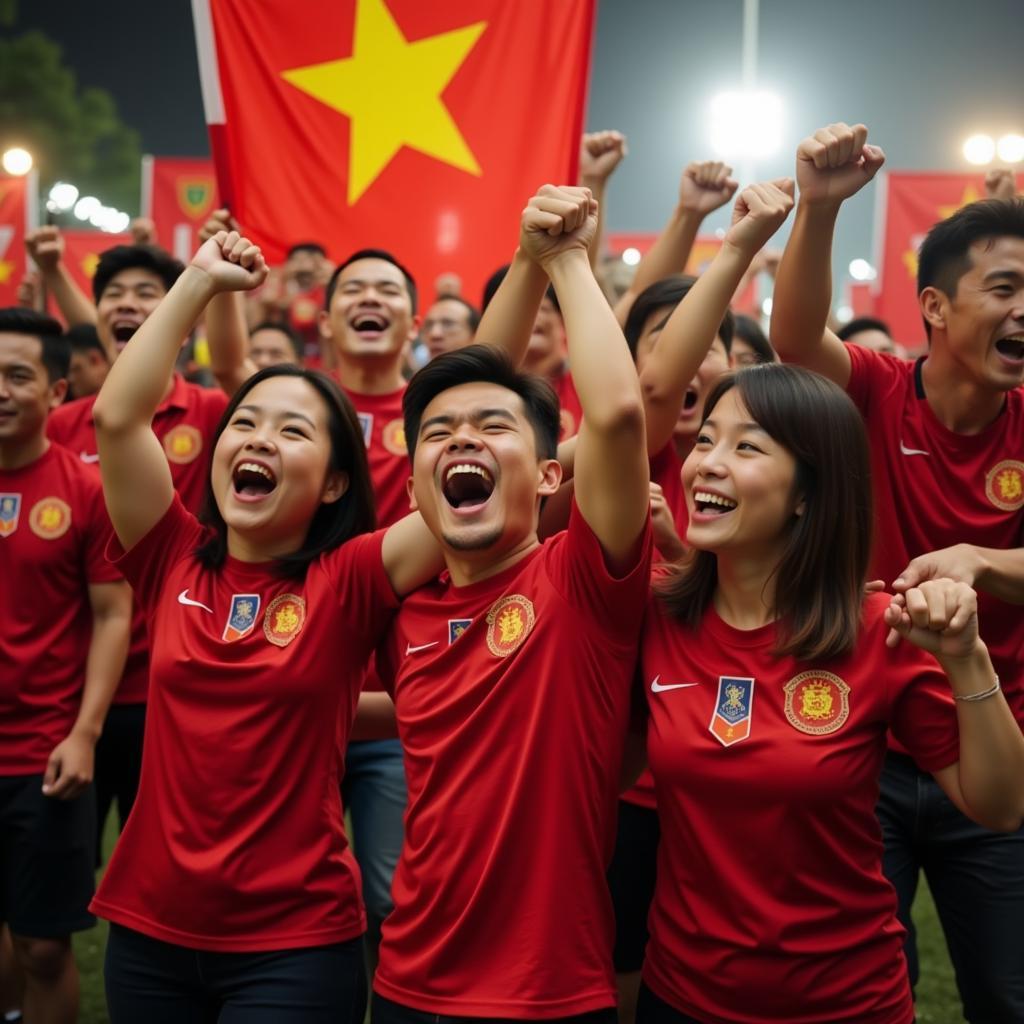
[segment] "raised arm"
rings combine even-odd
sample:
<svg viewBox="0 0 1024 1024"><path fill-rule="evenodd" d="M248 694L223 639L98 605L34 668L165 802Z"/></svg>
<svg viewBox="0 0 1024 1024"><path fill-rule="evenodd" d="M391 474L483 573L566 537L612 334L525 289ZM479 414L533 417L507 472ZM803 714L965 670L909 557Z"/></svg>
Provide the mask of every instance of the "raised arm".
<svg viewBox="0 0 1024 1024"><path fill-rule="evenodd" d="M773 182L756 184L744 189L734 205L732 223L712 264L699 278L682 302L675 309L644 364L641 378L647 421L647 449L654 455L670 440L681 410L686 390L711 347L736 288L754 257L781 225L793 206L793 182L787 178Z"/></svg>
<svg viewBox="0 0 1024 1024"><path fill-rule="evenodd" d="M580 185L589 189L598 207L598 225L588 249L589 260L596 273L600 261L601 249L606 220L605 200L608 180L627 153L626 137L618 131L610 130L584 134L581 141L579 175Z"/></svg>
<svg viewBox="0 0 1024 1024"><path fill-rule="evenodd" d="M122 547L129 549L150 531L170 506L174 494L170 472L161 444L151 430L152 416L166 393L181 344L199 315L216 292L256 287L267 274L261 251L235 232L221 233L204 243L158 307L137 331L114 364L103 385L93 410L106 505Z"/></svg>
<svg viewBox="0 0 1024 1024"><path fill-rule="evenodd" d="M520 246L546 270L556 292L565 324L574 382L583 412L583 422L577 438L574 470L575 496L580 511L600 541L612 571L627 564L648 515L649 479L642 400L634 366L622 333L594 277L586 252L596 227L596 205L585 188L543 186L524 211Z"/></svg>
<svg viewBox="0 0 1024 1024"><path fill-rule="evenodd" d="M897 593L902 593L926 580L949 578L990 594L1008 603L1024 605L1024 548L998 549L984 548L964 543L924 554L913 559L891 585Z"/></svg>
<svg viewBox="0 0 1024 1024"><path fill-rule="evenodd" d="M669 220L648 252L642 258L631 286L615 306L615 314L620 325L624 325L630 309L637 296L648 286L664 278L684 271L700 226L708 214L729 202L738 187L732 176L732 168L718 161L692 162L684 169L680 182L678 202Z"/></svg>
<svg viewBox="0 0 1024 1024"><path fill-rule="evenodd" d="M502 349L516 366L520 365L525 357L538 310L549 280L542 269L520 247L516 250L508 271L483 313L474 338L475 343L487 345Z"/></svg>
<svg viewBox="0 0 1024 1024"><path fill-rule="evenodd" d="M56 302L69 328L85 323L95 325L97 321L96 307L79 288L71 277L63 260L65 244L58 228L52 225L46 225L28 234L24 240L29 255L39 269L43 285Z"/></svg>
<svg viewBox="0 0 1024 1024"><path fill-rule="evenodd" d="M852 127L840 122L819 130L801 142L797 151L796 174L799 197L793 228L776 275L769 340L783 361L792 362L818 372L845 388L850 378L851 364L845 345L826 327L832 294L831 249L836 220L843 201L855 194L872 179L885 161L881 148L866 144L867 130L861 123Z"/></svg>

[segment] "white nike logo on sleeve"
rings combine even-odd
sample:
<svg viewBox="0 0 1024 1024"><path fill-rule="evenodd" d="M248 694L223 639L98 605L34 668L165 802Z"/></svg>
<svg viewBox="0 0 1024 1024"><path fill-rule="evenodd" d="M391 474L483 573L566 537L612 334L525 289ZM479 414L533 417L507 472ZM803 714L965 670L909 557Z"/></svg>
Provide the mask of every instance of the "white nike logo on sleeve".
<svg viewBox="0 0 1024 1024"><path fill-rule="evenodd" d="M914 455L919 455L930 456L929 452L924 450L914 449L906 447L901 439L899 446L902 454L907 456Z"/></svg>
<svg viewBox="0 0 1024 1024"><path fill-rule="evenodd" d="M82 450L80 453L80 461L87 463L95 463L99 461L99 457L98 453L94 454L90 454Z"/></svg>
<svg viewBox="0 0 1024 1024"><path fill-rule="evenodd" d="M179 594L177 599L180 604L187 606L192 606L204 609L212 614L212 609L200 602L192 600L188 596L188 590L187 588Z"/></svg>
<svg viewBox="0 0 1024 1024"><path fill-rule="evenodd" d="M651 692L658 693L683 688L693 687L700 684L694 682L674 684L660 684L660 674L654 678L651 684Z"/></svg>
<svg viewBox="0 0 1024 1024"><path fill-rule="evenodd" d="M431 648L438 645L438 641L432 642L416 646L407 643L406 655L408 655Z"/></svg>

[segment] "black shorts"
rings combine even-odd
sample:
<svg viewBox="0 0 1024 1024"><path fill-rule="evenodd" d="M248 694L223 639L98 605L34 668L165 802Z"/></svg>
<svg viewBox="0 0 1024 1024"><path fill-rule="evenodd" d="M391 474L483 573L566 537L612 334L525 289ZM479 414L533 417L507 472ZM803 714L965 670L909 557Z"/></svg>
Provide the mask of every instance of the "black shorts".
<svg viewBox="0 0 1024 1024"><path fill-rule="evenodd" d="M6 922L14 935L35 938L61 938L93 926L96 919L87 911L94 889L95 825L95 798L92 785L75 800L60 800L45 796L41 790L43 774L0 777L0 921Z"/></svg>
<svg viewBox="0 0 1024 1024"><path fill-rule="evenodd" d="M657 851L660 834L658 811L620 800L618 804L618 825L614 855L607 874L616 920L616 928L613 958L615 970L620 973L635 972L641 968L648 939L647 918L655 887Z"/></svg>
<svg viewBox="0 0 1024 1024"><path fill-rule="evenodd" d="M410 1008L385 998L375 992L371 1001L371 1024L524 1024L523 1020L516 1018L487 1018L440 1015ZM618 1024L618 1012L613 1006L605 1009L559 1018L546 1018L543 1024Z"/></svg>
<svg viewBox="0 0 1024 1024"><path fill-rule="evenodd" d="M677 1010L652 992L645 984L641 983L638 996L636 1019L637 1024L701 1024L701 1022Z"/></svg>

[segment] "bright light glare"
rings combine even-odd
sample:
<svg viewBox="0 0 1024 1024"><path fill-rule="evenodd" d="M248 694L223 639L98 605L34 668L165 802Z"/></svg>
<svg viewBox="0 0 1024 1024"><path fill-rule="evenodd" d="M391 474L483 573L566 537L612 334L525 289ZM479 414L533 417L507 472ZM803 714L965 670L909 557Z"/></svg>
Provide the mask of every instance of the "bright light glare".
<svg viewBox="0 0 1024 1024"><path fill-rule="evenodd" d="M762 304L762 312L764 316L769 317L771 316L773 307L773 300L771 296L765 298Z"/></svg>
<svg viewBox="0 0 1024 1024"><path fill-rule="evenodd" d="M998 140L997 150L1000 160L1010 163L1014 163L1024 161L1024 136L1012 133L1003 136Z"/></svg>
<svg viewBox="0 0 1024 1024"><path fill-rule="evenodd" d="M120 233L126 231L130 224L131 219L127 213L123 212L118 212L115 216L111 218L111 225L109 230L114 233Z"/></svg>
<svg viewBox="0 0 1024 1024"><path fill-rule="evenodd" d="M995 142L990 136L983 134L977 134L966 139L963 145L963 155L968 162L975 165L984 165L989 163L994 159L996 148Z"/></svg>
<svg viewBox="0 0 1024 1024"><path fill-rule="evenodd" d="M849 273L852 278L858 281L867 281L874 280L877 275L876 271L867 260L860 258L856 258L849 263Z"/></svg>
<svg viewBox="0 0 1024 1024"><path fill-rule="evenodd" d="M101 204L97 198L93 196L86 196L79 199L74 205L73 213L76 218L80 220L89 220L95 211L99 209Z"/></svg>
<svg viewBox="0 0 1024 1024"><path fill-rule="evenodd" d="M33 167L33 157L28 151L20 147L12 147L4 152L2 158L2 168L9 174L15 176L25 176Z"/></svg>
<svg viewBox="0 0 1024 1024"><path fill-rule="evenodd" d="M853 310L851 306L847 305L839 305L836 310L836 317L840 323L844 324L850 321L853 317Z"/></svg>
<svg viewBox="0 0 1024 1024"><path fill-rule="evenodd" d="M775 94L763 91L750 92L730 91L715 96L711 102L711 147L717 155L728 158L756 158L769 156L777 152L781 144L783 111L782 99Z"/></svg>
<svg viewBox="0 0 1024 1024"><path fill-rule="evenodd" d="M72 208L78 199L79 195L79 190L72 184L62 182L58 182L50 189L49 196L49 201L53 203L56 210L61 211L66 211Z"/></svg>
<svg viewBox="0 0 1024 1024"><path fill-rule="evenodd" d="M629 247L623 251L621 258L624 263L629 266L637 266L641 260L641 253L636 247Z"/></svg>

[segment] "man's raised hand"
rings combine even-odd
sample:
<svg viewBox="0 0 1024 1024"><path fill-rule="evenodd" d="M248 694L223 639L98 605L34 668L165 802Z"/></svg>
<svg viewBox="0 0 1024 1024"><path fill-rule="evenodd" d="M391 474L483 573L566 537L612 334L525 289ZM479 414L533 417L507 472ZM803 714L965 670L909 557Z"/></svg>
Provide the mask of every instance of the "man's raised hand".
<svg viewBox="0 0 1024 1024"><path fill-rule="evenodd" d="M625 135L617 131L610 130L584 134L581 141L579 173L580 181L585 185L595 185L608 179L628 152Z"/></svg>
<svg viewBox="0 0 1024 1024"><path fill-rule="evenodd" d="M213 237L219 232L227 232L234 231L241 234L241 229L238 223L227 208L221 208L211 212L208 218L199 229L198 234L200 241L204 242Z"/></svg>
<svg viewBox="0 0 1024 1024"><path fill-rule="evenodd" d="M741 252L750 260L760 250L784 222L794 205L794 184L792 179L785 178L769 182L752 184L742 190L734 205L731 225L722 243Z"/></svg>
<svg viewBox="0 0 1024 1024"><path fill-rule="evenodd" d="M215 235L203 243L191 261L191 265L207 274L210 279L215 291L247 290L256 287L266 279L268 269L260 249L236 231L218 231Z"/></svg>
<svg viewBox="0 0 1024 1024"><path fill-rule="evenodd" d="M732 169L729 165L715 161L691 162L684 170L680 180L679 205L682 210L704 216L729 202L737 190L738 182L731 177Z"/></svg>
<svg viewBox="0 0 1024 1024"><path fill-rule="evenodd" d="M986 197L990 199L1012 200L1016 194L1015 175L1011 169L1003 167L997 167L988 171L985 176L985 183Z"/></svg>
<svg viewBox="0 0 1024 1024"><path fill-rule="evenodd" d="M63 259L65 244L63 237L57 227L52 225L46 225L26 234L25 243L28 253L43 274L55 270Z"/></svg>
<svg viewBox="0 0 1024 1024"><path fill-rule="evenodd" d="M521 222L520 247L533 261L545 268L553 259L578 251L585 256L597 226L597 204L593 199L589 189L581 187L543 185L523 210Z"/></svg>
<svg viewBox="0 0 1024 1024"><path fill-rule="evenodd" d="M852 126L839 122L818 130L799 144L797 152L796 176L801 202L837 205L857 192L872 179L884 163L885 157L881 148L867 143L868 130L862 123Z"/></svg>

